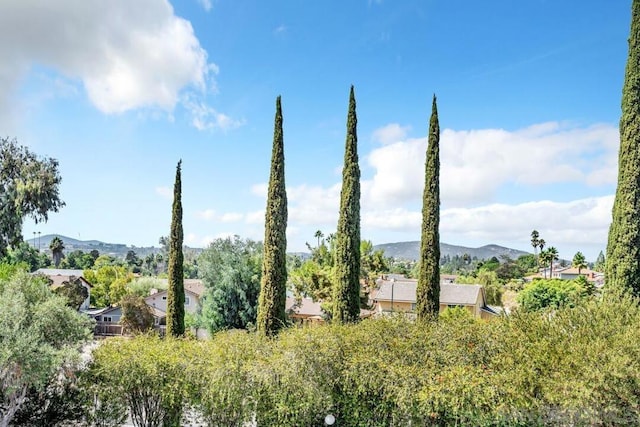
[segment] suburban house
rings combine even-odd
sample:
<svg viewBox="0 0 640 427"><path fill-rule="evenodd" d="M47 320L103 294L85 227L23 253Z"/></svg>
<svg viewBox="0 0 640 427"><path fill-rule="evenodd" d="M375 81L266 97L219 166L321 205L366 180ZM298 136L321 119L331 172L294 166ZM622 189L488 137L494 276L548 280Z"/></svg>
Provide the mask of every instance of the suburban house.
<svg viewBox="0 0 640 427"><path fill-rule="evenodd" d="M185 311L189 313L195 313L199 307L200 299L204 293L204 286L201 280L193 279L184 279L185 299ZM167 309L167 300L168 290L158 291L153 289L151 294L144 299L146 303L153 308L165 313Z"/></svg>
<svg viewBox="0 0 640 427"><path fill-rule="evenodd" d="M371 295L378 314L397 312L413 313L416 309L416 298L417 280L405 278L399 280L382 278L377 281L377 290ZM461 307L469 311L475 318L490 319L498 314L498 310L487 305L484 289L481 285L463 285L447 283L440 285L440 313L448 308Z"/></svg>
<svg viewBox="0 0 640 427"><path fill-rule="evenodd" d="M84 311L96 320L96 328L95 330L97 335L122 335L122 329L119 322L120 322L122 315L121 307L116 306L99 309L95 309ZM167 298L168 290L159 291L154 289L150 295L145 298L145 302L152 310L155 328L161 331L165 331L166 323ZM195 279L184 279L185 299L185 313L194 313L198 310L200 303L200 299L204 293L205 289L204 285L201 280ZM206 331L197 329L196 334L200 337L206 336Z"/></svg>
<svg viewBox="0 0 640 427"><path fill-rule="evenodd" d="M90 299L92 284L83 277L83 270L69 269L46 269L42 268L32 273L46 276L49 279L51 288L55 289L69 283L79 282L87 291L87 297L79 308L79 311L84 311L90 308Z"/></svg>
<svg viewBox="0 0 640 427"><path fill-rule="evenodd" d="M292 295L286 297L285 311L290 320L297 325L315 325L325 322L325 314L322 309L321 302L317 302L310 298L303 298L297 299ZM360 309L360 318L362 319L370 317L376 313L372 310Z"/></svg>
<svg viewBox="0 0 640 427"><path fill-rule="evenodd" d="M596 287L601 288L604 284L604 273L599 272L586 268L582 268L579 273L576 267L563 267L559 266L554 267L553 272L550 272L548 268L541 269L539 273L524 277L525 282L530 282L536 279L541 279L548 278L566 280L573 280L580 276L585 277L588 281L593 283Z"/></svg>
<svg viewBox="0 0 640 427"><path fill-rule="evenodd" d="M298 300L292 296L286 297L285 312L294 323L301 325L316 324L324 322L323 313L320 302L315 302L310 298L302 298Z"/></svg>

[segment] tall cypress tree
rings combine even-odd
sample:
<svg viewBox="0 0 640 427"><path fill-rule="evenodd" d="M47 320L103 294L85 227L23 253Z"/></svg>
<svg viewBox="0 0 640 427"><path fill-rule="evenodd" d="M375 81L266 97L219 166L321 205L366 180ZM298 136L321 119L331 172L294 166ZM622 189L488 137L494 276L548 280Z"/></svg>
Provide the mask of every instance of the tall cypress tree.
<svg viewBox="0 0 640 427"><path fill-rule="evenodd" d="M430 120L425 169L425 185L423 195L421 246L417 290L417 302L416 306L418 319L422 320L435 317L439 311L440 281L439 263L440 255L439 228L440 206L439 173L440 166L439 157L439 142L440 132L435 94L432 103L432 112Z"/></svg>
<svg viewBox="0 0 640 427"><path fill-rule="evenodd" d="M166 321L167 327L166 331L167 335L176 337L184 335L185 329L184 317L186 312L184 308L185 300L183 268L183 238L182 215L181 190L181 159L177 165L174 187L174 198L172 210L172 218L169 245L168 274L168 283L167 306Z"/></svg>
<svg viewBox="0 0 640 427"><path fill-rule="evenodd" d="M286 257L287 200L285 182L283 138L281 100L279 95L276 101L276 109L272 155L265 221L265 233L261 285L259 300L257 320L257 327L260 332L269 335L275 334L285 323L286 284L287 278Z"/></svg>
<svg viewBox="0 0 640 427"><path fill-rule="evenodd" d="M640 0L634 0L632 4L632 16L629 43L629 47L622 98L622 115L620 121L620 143L618 167L618 182L608 240L605 277L607 289L627 290L640 297Z"/></svg>
<svg viewBox="0 0 640 427"><path fill-rule="evenodd" d="M358 163L357 144L357 127L356 104L353 85L351 87L347 123L347 130L339 217L336 238L336 258L335 262L336 274L333 295L333 318L338 322L352 322L359 319L360 309L360 286L359 282L360 270L360 171Z"/></svg>

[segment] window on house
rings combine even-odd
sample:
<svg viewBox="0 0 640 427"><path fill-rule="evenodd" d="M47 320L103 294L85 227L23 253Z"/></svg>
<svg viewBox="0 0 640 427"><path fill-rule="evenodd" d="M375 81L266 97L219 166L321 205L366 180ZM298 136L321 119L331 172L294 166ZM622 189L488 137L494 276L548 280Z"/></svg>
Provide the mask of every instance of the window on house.
<svg viewBox="0 0 640 427"><path fill-rule="evenodd" d="M457 307L464 308L464 305L456 304L450 304L449 303L448 308L455 308Z"/></svg>
<svg viewBox="0 0 640 427"><path fill-rule="evenodd" d="M112 317L110 316L103 316L103 321L106 322L111 323L112 321Z"/></svg>
<svg viewBox="0 0 640 427"><path fill-rule="evenodd" d="M167 300L167 296L163 296L162 298L163 300Z"/></svg>
<svg viewBox="0 0 640 427"><path fill-rule="evenodd" d="M190 298L189 296L185 296L185 305L188 306L190 305Z"/></svg>
<svg viewBox="0 0 640 427"><path fill-rule="evenodd" d="M411 310L414 311L416 310L416 303L412 303L411 306Z"/></svg>

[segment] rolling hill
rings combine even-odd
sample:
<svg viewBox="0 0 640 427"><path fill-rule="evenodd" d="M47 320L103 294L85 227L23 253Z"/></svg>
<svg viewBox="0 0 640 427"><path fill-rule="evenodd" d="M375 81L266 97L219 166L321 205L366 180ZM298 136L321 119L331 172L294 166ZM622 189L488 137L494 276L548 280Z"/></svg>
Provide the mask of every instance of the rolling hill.
<svg viewBox="0 0 640 427"><path fill-rule="evenodd" d="M472 248L441 243L440 248L442 257L448 255L452 257L456 255L461 256L467 253L471 258L476 257L479 259L488 259L494 256L498 258L502 255L506 255L513 259L517 259L519 256L527 254L527 252L491 244L476 248ZM418 259L420 247L420 241L411 241L409 242L401 242L381 244L373 246L375 250L382 249L387 257L392 257L397 259L414 260Z"/></svg>

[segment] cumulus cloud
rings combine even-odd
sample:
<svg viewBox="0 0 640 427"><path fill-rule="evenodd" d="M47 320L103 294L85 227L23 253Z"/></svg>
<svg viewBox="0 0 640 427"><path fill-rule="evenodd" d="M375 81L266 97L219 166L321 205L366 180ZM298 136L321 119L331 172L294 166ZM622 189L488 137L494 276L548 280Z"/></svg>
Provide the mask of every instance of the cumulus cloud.
<svg viewBox="0 0 640 427"><path fill-rule="evenodd" d="M410 126L402 126L396 123L392 123L380 128L374 130L372 135L372 139L377 142L384 144L388 144L396 142L403 140L406 136L408 131L410 130Z"/></svg>
<svg viewBox="0 0 640 427"><path fill-rule="evenodd" d="M461 131L446 129L441 133L440 146L441 176L441 197L445 205L460 206L492 200L499 188L507 183L533 186L565 182L595 186L614 184L616 179L618 132L616 127L607 124L582 127L553 122L533 126L515 131L492 129ZM419 199L423 188L426 137L395 142L373 150L366 159L375 171L368 194L373 203L391 205Z"/></svg>
<svg viewBox="0 0 640 427"><path fill-rule="evenodd" d="M200 44L189 21L175 15L171 4L166 0L114 0L106 2L99 0L59 0L54 3L34 0L0 2L0 54L3 59L0 68L0 109L9 102L9 96L32 66L37 65L53 70L83 85L90 102L103 113L119 113L145 107L156 108L171 112L180 100L183 91L192 91L202 95L216 87L213 80L218 67L209 62L207 53ZM233 127L235 121L213 110L200 106L199 116L193 123L205 128L216 126L223 128Z"/></svg>
<svg viewBox="0 0 640 427"><path fill-rule="evenodd" d="M244 214L235 212L218 213L213 209L208 209L196 212L196 217L203 220L224 223L238 222L243 220L246 216Z"/></svg>
<svg viewBox="0 0 640 427"><path fill-rule="evenodd" d="M537 229L549 243L558 242L576 244L593 244L606 242L610 222L614 195L581 199L566 202L536 201L513 205L503 204L493 204L469 209L461 208L446 209L441 214L441 230L443 234L456 235L487 240L500 240L505 241L522 240L523 236L528 236L533 228Z"/></svg>

